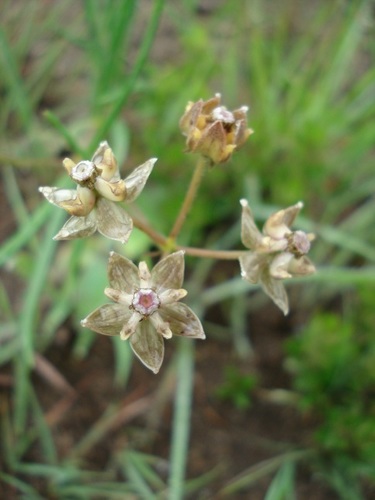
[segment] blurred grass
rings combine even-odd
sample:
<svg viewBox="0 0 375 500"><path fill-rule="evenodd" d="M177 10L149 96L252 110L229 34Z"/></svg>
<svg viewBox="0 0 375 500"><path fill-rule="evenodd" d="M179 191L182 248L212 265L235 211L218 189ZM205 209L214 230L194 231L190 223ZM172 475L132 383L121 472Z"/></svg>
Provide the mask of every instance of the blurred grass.
<svg viewBox="0 0 375 500"><path fill-rule="evenodd" d="M195 162L184 154L184 141L176 126L187 102L219 92L230 109L250 104L249 123L256 132L229 163L207 172L180 243L223 248L239 248L239 198L247 197L260 223L274 210L302 199L306 202L299 226L318 235L311 254L322 271L308 281L307 301L313 311L334 296L351 305L351 293L374 281L374 225L375 221L373 159L375 105L374 30L371 1L295 2L250 1L224 2L206 11L194 0L176 2L121 0L46 2L32 0L28 2L4 2L0 27L0 90L4 98L0 111L0 161L9 209L14 230L0 246L0 262L7 277L17 276L24 284L24 292L16 300L5 279L1 289L0 362L7 370L12 363L15 388L12 408L2 412L2 438L5 444L3 481L28 498L42 498L34 485L41 476L57 498L92 498L100 491L107 498L120 498L124 494L148 498L165 494L176 500L206 483L185 483L193 368L193 348L180 345L171 366L176 378L170 478L160 482L149 458L133 450L117 459L121 482L112 471L89 472L79 463L65 463L56 452L53 433L44 422L44 409L33 387L31 371L36 353L45 353L53 344L58 327L72 318L77 332L79 318L102 302L108 246L97 240L58 245L50 239L63 220L64 214L47 205L32 188L46 183L69 184L54 167L59 156L90 157L100 140L108 138L120 162L135 166L153 155L160 158L138 206L160 231L169 232ZM229 335L233 335L234 350L246 356L252 351L247 338L246 319L249 310L254 311L260 300L235 299L250 288L234 275L224 283L211 278L209 289L204 287L215 263L187 259L190 296L200 297L201 314L224 299ZM127 345L114 340L114 371L116 385L126 390L131 370L131 355ZM280 484L292 493L293 472L287 461L276 474L266 498L273 498ZM74 339L73 355L85 360L97 337L86 331ZM134 230L128 252L137 259L149 249L148 242ZM28 463L27 455L35 441L40 444L41 463ZM80 438L83 443L100 438L95 425Z"/></svg>

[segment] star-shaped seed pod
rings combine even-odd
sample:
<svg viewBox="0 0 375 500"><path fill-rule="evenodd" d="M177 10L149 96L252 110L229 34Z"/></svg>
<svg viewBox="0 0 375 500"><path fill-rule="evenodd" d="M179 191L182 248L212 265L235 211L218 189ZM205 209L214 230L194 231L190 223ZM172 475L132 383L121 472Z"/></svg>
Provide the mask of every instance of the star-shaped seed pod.
<svg viewBox="0 0 375 500"><path fill-rule="evenodd" d="M107 142L103 141L92 157L91 161L83 160L76 164L71 159L67 158L62 162L69 175L77 184L77 189L62 189L54 187L40 187L39 190L49 202L66 210L72 216L54 238L56 240L68 240L90 236L97 230L106 237L126 243L131 233L133 226L133 221L126 211L115 203L120 201L133 202L141 192L153 168L156 159L152 158L137 168L125 179L121 179L117 162Z"/></svg>
<svg viewBox="0 0 375 500"><path fill-rule="evenodd" d="M221 95L217 93L214 97L206 101L201 100L188 103L184 114L180 120L180 128L183 134L187 137L186 144L188 152L197 152L210 159L212 164L222 163L228 160L231 156L234 150L242 145L253 132L252 129L247 128L247 115L248 107L244 106L233 111L229 111L225 106L221 105Z"/></svg>
<svg viewBox="0 0 375 500"><path fill-rule="evenodd" d="M293 232L290 228L304 204L301 202L271 215L265 223L262 234L257 228L253 216L246 200L241 200L242 210L242 223L241 238L244 245L251 250L239 258L242 277L251 283L259 283L265 292L282 311L285 315L289 312L288 298L282 280L296 276L309 275L315 273L315 267L306 255L310 249L310 242L314 239L315 235L298 230Z"/></svg>
<svg viewBox="0 0 375 500"><path fill-rule="evenodd" d="M155 265L150 273L146 262L140 262L138 267L130 260L114 252L111 252L108 265L109 287L103 292L116 303L101 306L86 317L80 324L102 334L112 336L119 335L124 340L129 339L132 350L145 366L155 373L159 372L164 356L164 338L169 340L174 334L194 339L204 339L205 335L200 320L186 304L178 302L188 293L181 287L183 282L184 268L184 251L178 251L164 258Z"/></svg>

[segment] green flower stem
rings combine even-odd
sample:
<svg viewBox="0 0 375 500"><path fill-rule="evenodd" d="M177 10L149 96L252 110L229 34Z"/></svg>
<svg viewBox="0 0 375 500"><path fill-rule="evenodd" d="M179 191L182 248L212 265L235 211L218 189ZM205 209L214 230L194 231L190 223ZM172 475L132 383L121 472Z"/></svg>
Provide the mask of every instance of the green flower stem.
<svg viewBox="0 0 375 500"><path fill-rule="evenodd" d="M172 440L170 460L171 468L169 483L168 498L171 500L181 500L184 496L184 484L188 451L190 428L190 418L192 402L194 371L194 344L191 340L185 339L180 339L177 361L177 387L175 393L175 403L172 434Z"/></svg>
<svg viewBox="0 0 375 500"><path fill-rule="evenodd" d="M170 233L169 238L172 241L176 239L181 230L186 217L191 208L193 202L202 179L203 174L206 164L206 159L200 155L196 167L187 192L183 203L174 225Z"/></svg>

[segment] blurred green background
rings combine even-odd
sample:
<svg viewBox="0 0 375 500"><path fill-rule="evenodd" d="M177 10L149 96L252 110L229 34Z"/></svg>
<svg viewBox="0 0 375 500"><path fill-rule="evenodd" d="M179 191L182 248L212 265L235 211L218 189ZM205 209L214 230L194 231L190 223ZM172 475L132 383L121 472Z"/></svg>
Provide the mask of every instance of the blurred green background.
<svg viewBox="0 0 375 500"><path fill-rule="evenodd" d="M375 247L374 154L375 130L374 1L237 0L233 1L163 0L3 1L0 8L0 194L0 411L1 425L0 490L2 498L51 499L163 498L352 499L370 498L375 488L375 342L374 335ZM73 186L60 165L65 156L90 159L100 140L108 139L124 176L151 156L159 159L144 191L130 211L141 211L155 229L167 235L173 224L195 165L195 155L186 155L178 123L188 101L208 98L219 91L228 110L249 104L249 126L256 131L230 161L207 172L178 243L206 248L241 249L239 198L247 198L259 225L274 211L303 200L306 206L295 224L318 235L310 255L319 270L315 276L288 285L292 313L285 319L263 293L240 280L238 264L186 258L188 302L201 317L208 337L204 343L168 341L166 362L157 378L135 363L126 343L98 336L79 327L79 320L105 301L107 255L113 249L137 261L155 249L146 236L135 229L126 248L97 236L83 241L57 243L51 240L67 216L43 200L37 189L41 185ZM291 417L291 423L282 436L273 433ZM216 450L216 439L222 440L221 448L210 455L201 446ZM262 441L252 439L258 425Z"/></svg>

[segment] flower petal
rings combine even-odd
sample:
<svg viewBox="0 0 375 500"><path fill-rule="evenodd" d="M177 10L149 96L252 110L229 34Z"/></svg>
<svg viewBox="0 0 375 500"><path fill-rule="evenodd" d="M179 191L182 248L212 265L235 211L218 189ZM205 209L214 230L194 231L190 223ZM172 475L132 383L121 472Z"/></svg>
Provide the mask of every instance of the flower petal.
<svg viewBox="0 0 375 500"><path fill-rule="evenodd" d="M155 313L150 316L149 319L155 328L157 332L161 335L166 339L170 339L173 335L173 333L170 328L169 322L164 321L157 311Z"/></svg>
<svg viewBox="0 0 375 500"><path fill-rule="evenodd" d="M123 201L126 197L127 192L125 182L121 179L115 182L111 181L107 181L100 176L96 178L95 184L95 188L99 194L108 200L115 201Z"/></svg>
<svg viewBox="0 0 375 500"><path fill-rule="evenodd" d="M124 325L120 333L120 336L122 340L126 340L134 334L139 326L140 321L143 319L142 315L137 312L133 311L131 316L128 322L124 324Z"/></svg>
<svg viewBox="0 0 375 500"><path fill-rule="evenodd" d="M303 206L303 202L299 202L294 205L287 208L279 211L270 216L266 222L264 226L264 233L270 236L275 239L279 239L284 237L287 234L291 232L290 228L298 214Z"/></svg>
<svg viewBox="0 0 375 500"><path fill-rule="evenodd" d="M95 210L85 217L80 217L72 216L65 224L58 233L54 236L53 240L69 240L91 236L96 230Z"/></svg>
<svg viewBox="0 0 375 500"><path fill-rule="evenodd" d="M265 265L267 265L269 258L267 255L259 254L255 252L248 252L239 258L240 265L241 269L241 275L243 279L245 279L251 283L255 284L259 282L261 273Z"/></svg>
<svg viewBox="0 0 375 500"><path fill-rule="evenodd" d="M260 279L260 283L264 291L281 310L283 311L284 315L287 315L289 310L288 299L286 291L283 284L281 280L273 278L269 273L268 268L264 268L263 272L261 274Z"/></svg>
<svg viewBox="0 0 375 500"><path fill-rule="evenodd" d="M136 199L143 189L146 182L152 170L157 158L151 158L143 164L135 169L129 176L125 178L126 194L125 200L128 202L132 202Z"/></svg>
<svg viewBox="0 0 375 500"><path fill-rule="evenodd" d="M241 198L240 202L242 206L241 232L241 238L242 242L245 246L251 250L254 250L261 245L262 241L262 235L255 224L253 216L249 206L247 200Z"/></svg>
<svg viewBox="0 0 375 500"><path fill-rule="evenodd" d="M94 192L86 188L80 187L75 190L51 187L45 186L47 187L40 187L39 190L51 204L53 204L67 211L70 215L85 216L92 210L95 204L96 197Z"/></svg>
<svg viewBox="0 0 375 500"><path fill-rule="evenodd" d="M135 333L130 338L130 344L133 350L136 355L144 365L155 373L158 373L164 358L164 344L163 337L157 333L154 327L149 320L145 319L139 323L139 325Z"/></svg>
<svg viewBox="0 0 375 500"><path fill-rule="evenodd" d="M162 306L168 304L176 302L180 300L186 296L188 292L184 289L167 289L160 293L159 292L159 296L160 302Z"/></svg>
<svg viewBox="0 0 375 500"><path fill-rule="evenodd" d="M105 236L111 239L120 241L122 243L126 243L130 236L133 226L132 218L122 209L113 202L100 197L97 202L97 227L99 232Z"/></svg>
<svg viewBox="0 0 375 500"><path fill-rule="evenodd" d="M174 335L179 335L191 338L205 339L205 334L201 322L192 310L184 303L175 303L159 308L158 313L164 322L168 322L171 330Z"/></svg>
<svg viewBox="0 0 375 500"><path fill-rule="evenodd" d="M271 276L276 279L287 279L293 276L288 272L290 263L294 258L293 254L287 252L283 252L278 254L274 257L270 263L269 267L269 271Z"/></svg>
<svg viewBox="0 0 375 500"><path fill-rule="evenodd" d="M315 267L311 260L307 256L303 256L299 258L295 258L291 260L288 267L288 271L293 275L291 276L297 276L314 274L316 271Z"/></svg>
<svg viewBox="0 0 375 500"><path fill-rule="evenodd" d="M151 271L151 274L153 285L157 287L159 292L168 289L180 289L182 286L184 275L184 251L179 251L169 255L158 262Z"/></svg>
<svg viewBox="0 0 375 500"><path fill-rule="evenodd" d="M120 180L119 170L117 164L117 162L109 145L107 141L104 141L100 143L98 148L95 152L91 160L97 167L101 172L99 177L107 181L116 181Z"/></svg>
<svg viewBox="0 0 375 500"><path fill-rule="evenodd" d="M227 139L225 130L222 121L215 121L213 124L208 126L203 132L201 137L197 143L193 145L192 150L198 152L212 160L215 164L224 162L229 158L236 146L227 144Z"/></svg>
<svg viewBox="0 0 375 500"><path fill-rule="evenodd" d="M127 307L120 304L106 304L96 309L83 320L81 321L81 325L101 334L112 336L119 335L123 327L130 319L133 313L134 312Z"/></svg>
<svg viewBox="0 0 375 500"><path fill-rule="evenodd" d="M108 274L110 287L116 290L123 291L129 294L133 294L135 290L139 285L138 267L128 259L112 251L110 254L108 265Z"/></svg>
<svg viewBox="0 0 375 500"><path fill-rule="evenodd" d="M133 298L133 294L129 294L125 292L107 287L104 291L105 295L110 299L115 302L123 305L127 307L130 307L132 303Z"/></svg>

